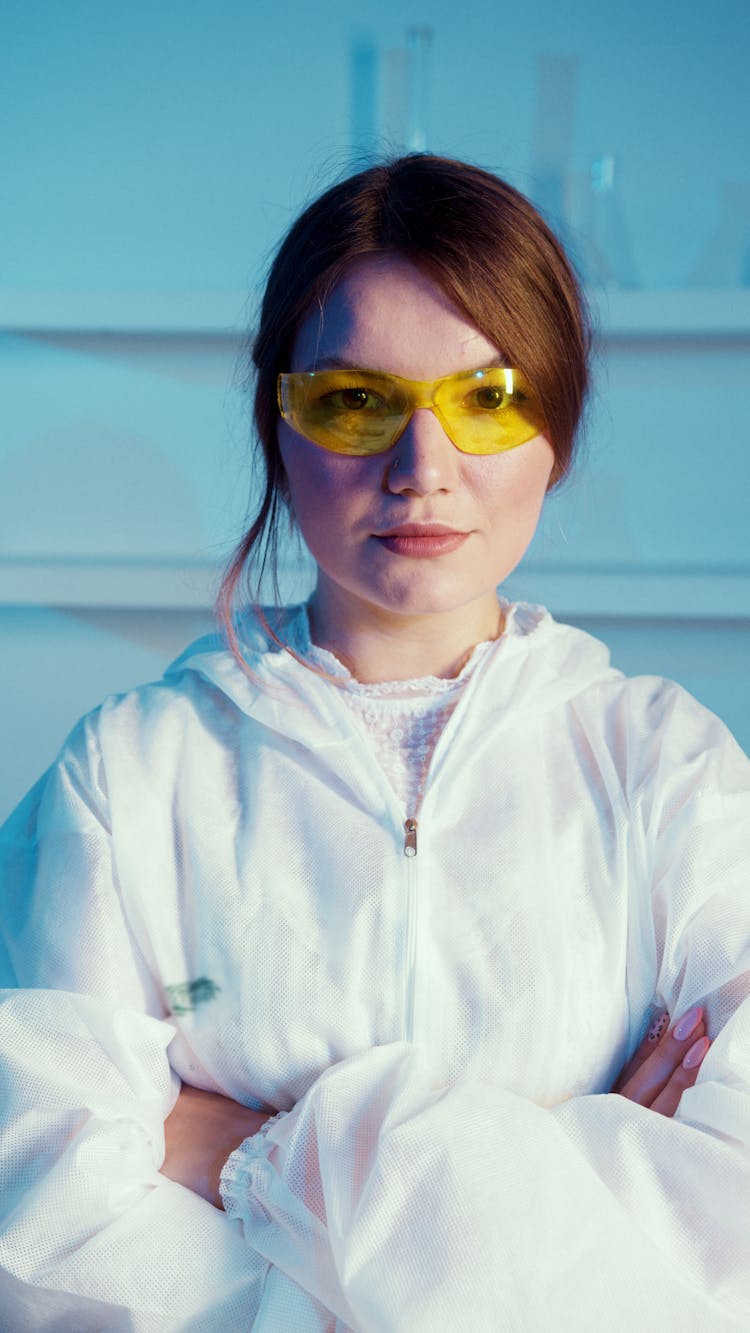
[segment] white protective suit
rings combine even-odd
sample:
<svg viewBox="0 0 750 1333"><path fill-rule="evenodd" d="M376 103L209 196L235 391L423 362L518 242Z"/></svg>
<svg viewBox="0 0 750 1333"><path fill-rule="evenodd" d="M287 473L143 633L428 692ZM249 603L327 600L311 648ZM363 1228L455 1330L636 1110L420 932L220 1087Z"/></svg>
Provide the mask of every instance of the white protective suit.
<svg viewBox="0 0 750 1333"><path fill-rule="evenodd" d="M0 864L5 951L0 1019L4 1126L0 1144L0 1326L3 1330L261 1333L406 1333L715 1332L750 1329L750 765L720 722L676 685L656 678L623 679L602 645L535 608L519 607L472 677L435 750L421 810L402 811L338 688L256 634L250 681L217 639L199 641L158 682L108 700L74 729L59 758L5 827ZM286 1111L238 1157L227 1216L160 1174L164 1122L183 1079L253 1106ZM675 1015L702 1002L713 1046L673 1120L607 1092L657 1003ZM417 816L418 855L404 855L404 819Z"/></svg>

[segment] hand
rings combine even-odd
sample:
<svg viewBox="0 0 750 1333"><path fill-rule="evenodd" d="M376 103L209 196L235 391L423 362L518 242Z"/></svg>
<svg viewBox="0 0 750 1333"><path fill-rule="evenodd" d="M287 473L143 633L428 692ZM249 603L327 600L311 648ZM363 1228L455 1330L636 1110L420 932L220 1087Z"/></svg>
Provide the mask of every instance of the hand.
<svg viewBox="0 0 750 1333"><path fill-rule="evenodd" d="M203 1090L184 1084L164 1127L166 1151L161 1170L164 1175L198 1194L219 1209L223 1208L219 1190L220 1173L228 1158L244 1139L257 1132L271 1114L255 1111L217 1093Z"/></svg>
<svg viewBox="0 0 750 1333"><path fill-rule="evenodd" d="M668 1012L657 1016L632 1059L621 1073L612 1091L668 1117L674 1115L683 1092L695 1083L701 1063L710 1045L706 1032L703 1011L699 1005L689 1011L670 1028Z"/></svg>

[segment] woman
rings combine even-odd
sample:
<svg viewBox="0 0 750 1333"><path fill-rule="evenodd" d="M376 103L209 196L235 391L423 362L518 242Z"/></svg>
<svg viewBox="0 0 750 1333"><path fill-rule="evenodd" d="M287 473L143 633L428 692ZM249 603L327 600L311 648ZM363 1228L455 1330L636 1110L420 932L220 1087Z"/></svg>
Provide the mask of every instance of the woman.
<svg viewBox="0 0 750 1333"><path fill-rule="evenodd" d="M566 474L585 393L588 337L577 286L559 246L528 202L479 169L424 155L365 171L329 191L297 220L272 266L256 342L256 421L268 478L260 515L238 550L221 593L226 635L194 644L158 683L109 701L77 727L60 758L9 823L4 890L9 992L0 1013L13 1123L6 1136L9 1189L0 1247L16 1327L51 1328L70 1309L79 1327L152 1329L507 1330L747 1327L750 1085L747 872L748 763L719 722L669 681L623 680L597 642L495 592L530 542L546 491ZM271 561L284 512L292 514L319 568L308 607L231 614L243 573Z"/></svg>

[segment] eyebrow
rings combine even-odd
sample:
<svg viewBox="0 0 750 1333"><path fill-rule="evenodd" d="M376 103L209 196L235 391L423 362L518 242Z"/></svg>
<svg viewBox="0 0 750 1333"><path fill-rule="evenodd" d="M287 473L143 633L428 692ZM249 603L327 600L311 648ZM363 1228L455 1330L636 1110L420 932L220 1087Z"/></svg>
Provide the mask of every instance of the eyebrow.
<svg viewBox="0 0 750 1333"><path fill-rule="evenodd" d="M303 367L303 373L313 373L317 371L337 370L358 371L375 374L382 374L386 375L395 373L372 367L366 367L359 363L352 362L342 358L332 357L326 357ZM509 369L507 360L497 359L475 366L466 367L464 373L460 370L452 373L456 374L465 373L470 374L481 370L500 369Z"/></svg>
<svg viewBox="0 0 750 1333"><path fill-rule="evenodd" d="M364 370L365 368L360 364L351 362L344 359L333 357L328 357L321 359L316 359L312 364L303 366L304 373L311 373L318 371L337 369L354 370Z"/></svg>

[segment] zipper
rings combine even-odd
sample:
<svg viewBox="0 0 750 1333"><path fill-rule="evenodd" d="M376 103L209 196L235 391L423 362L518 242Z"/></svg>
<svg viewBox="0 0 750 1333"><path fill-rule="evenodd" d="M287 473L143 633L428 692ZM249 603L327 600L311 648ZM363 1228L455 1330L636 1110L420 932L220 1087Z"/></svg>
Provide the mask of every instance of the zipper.
<svg viewBox="0 0 750 1333"><path fill-rule="evenodd" d="M416 879L417 831L417 820L412 817L404 820L404 854L407 858L406 909L407 918L405 952L403 1023L403 1039L409 1042L413 1042L417 951L418 921L418 900Z"/></svg>
<svg viewBox="0 0 750 1333"><path fill-rule="evenodd" d="M476 678L475 676L463 694L437 741L425 780L425 788L414 816L405 818L403 825L404 832L403 853L407 860L407 909L404 985L402 1039L412 1043L414 1038L414 1030L419 901L417 890L417 871L416 862L418 847L417 838L418 826L416 813L421 813L423 800L426 793L430 777L434 773L436 757L440 754L441 758L446 746L446 737L451 741L458 724L457 718L462 717L467 705L467 697L472 691Z"/></svg>

